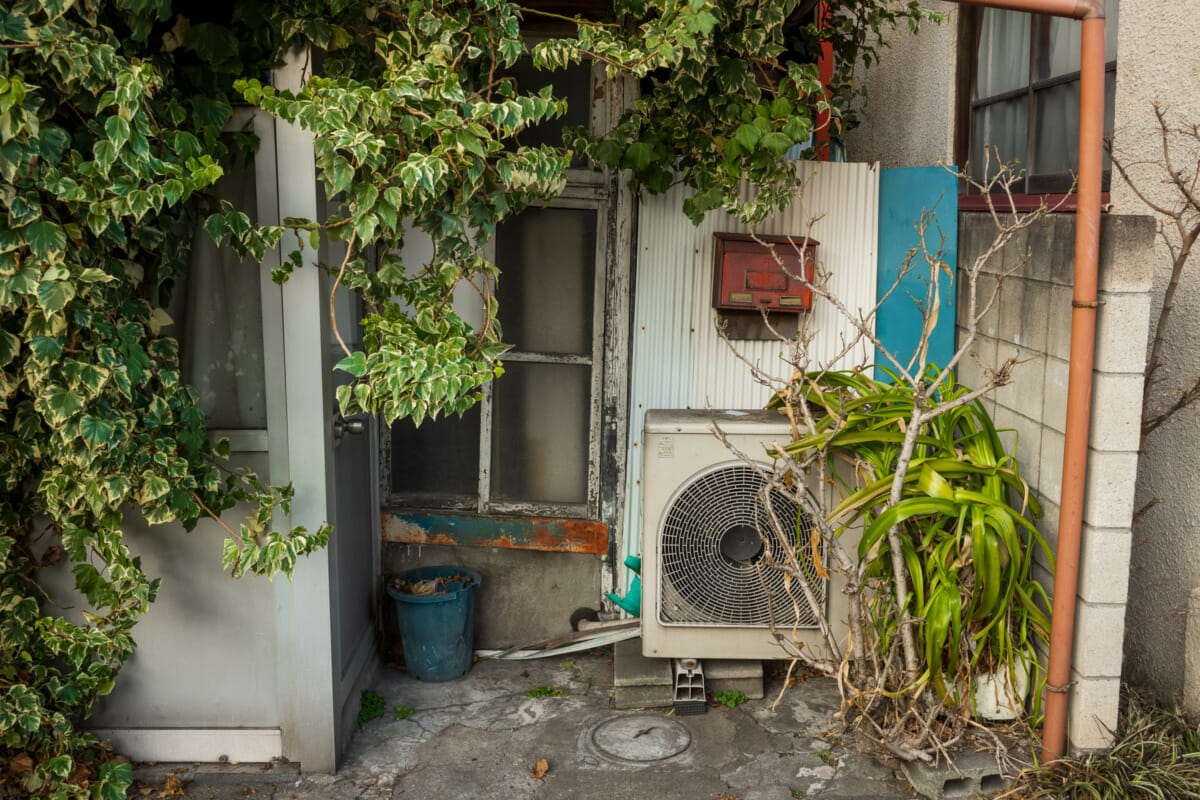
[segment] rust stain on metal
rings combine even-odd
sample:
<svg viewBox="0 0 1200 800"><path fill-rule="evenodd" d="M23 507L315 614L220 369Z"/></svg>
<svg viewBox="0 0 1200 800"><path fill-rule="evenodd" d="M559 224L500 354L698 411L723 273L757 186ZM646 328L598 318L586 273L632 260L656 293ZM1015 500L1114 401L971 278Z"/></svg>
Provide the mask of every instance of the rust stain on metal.
<svg viewBox="0 0 1200 800"><path fill-rule="evenodd" d="M385 512L382 516L383 541L412 544L438 544L495 547L530 550L599 554L607 553L609 528L606 524L591 521L539 518L495 517L406 512Z"/></svg>

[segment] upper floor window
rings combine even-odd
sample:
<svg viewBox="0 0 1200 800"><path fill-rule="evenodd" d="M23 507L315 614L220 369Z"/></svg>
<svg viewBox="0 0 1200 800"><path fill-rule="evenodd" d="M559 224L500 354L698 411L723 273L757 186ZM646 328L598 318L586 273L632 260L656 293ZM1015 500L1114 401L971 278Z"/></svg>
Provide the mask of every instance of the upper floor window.
<svg viewBox="0 0 1200 800"><path fill-rule="evenodd" d="M1020 182L1012 187L1015 194L1037 194L1070 191L1077 161L1081 26L1076 20L990 8L965 10L962 19L960 56L966 70L961 80L959 132L956 148L959 164L966 160L971 177L982 178L986 153L990 153L993 174L998 150L1000 162L1016 162L1022 173ZM1106 28L1105 136L1112 136L1115 88L1118 0L1104 0L1107 21ZM1106 190L1110 166L1106 155L1104 181Z"/></svg>

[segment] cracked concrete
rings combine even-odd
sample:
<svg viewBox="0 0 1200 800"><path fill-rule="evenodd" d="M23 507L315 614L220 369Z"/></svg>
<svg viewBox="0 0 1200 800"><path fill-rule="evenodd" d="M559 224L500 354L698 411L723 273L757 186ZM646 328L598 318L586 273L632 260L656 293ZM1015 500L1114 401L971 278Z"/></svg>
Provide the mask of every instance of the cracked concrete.
<svg viewBox="0 0 1200 800"><path fill-rule="evenodd" d="M387 713L355 734L337 775L304 775L291 764L262 768L240 765L189 767L176 774L183 782L184 796L198 800L373 800L377 798L530 798L534 800L626 800L630 798L776 800L804 797L902 800L913 796L907 782L886 768L862 756L830 730L838 703L837 688L829 681L813 678L789 690L774 708L781 678L768 681L766 699L750 701L737 708L711 707L705 715L678 717L691 736L687 749L666 759L645 762L611 757L590 738L597 725L623 715L663 715L666 709L612 710L613 677L611 655L582 654L573 658L517 662L479 661L463 680L426 684L389 669L374 688L384 699ZM138 769L139 788L160 788L172 765ZM559 691L558 696L530 697L525 693L543 686ZM534 778L533 769L542 758L549 764L544 777ZM412 707L412 718L395 719L396 707Z"/></svg>

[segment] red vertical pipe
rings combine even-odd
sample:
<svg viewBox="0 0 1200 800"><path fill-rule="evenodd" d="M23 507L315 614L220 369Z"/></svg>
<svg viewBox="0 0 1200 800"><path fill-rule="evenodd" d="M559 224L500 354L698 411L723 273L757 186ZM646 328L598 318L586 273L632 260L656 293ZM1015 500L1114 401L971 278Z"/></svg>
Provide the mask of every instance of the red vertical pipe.
<svg viewBox="0 0 1200 800"><path fill-rule="evenodd" d="M1083 20L1081 62L1078 199L1067 418L1065 439L1049 666L1042 758L1047 763L1066 753L1067 688L1070 680L1089 431L1097 299L1104 94L1105 21L1102 17Z"/></svg>
<svg viewBox="0 0 1200 800"><path fill-rule="evenodd" d="M818 160L830 161L832 157L831 136L830 126L831 118L830 112L826 110L818 113L815 143ZM830 94L833 72L833 52L832 43L827 40L822 40L820 53L818 60L819 79L827 100L831 99ZM823 29L829 24L829 12L828 3L823 0L817 5L817 16L819 28Z"/></svg>

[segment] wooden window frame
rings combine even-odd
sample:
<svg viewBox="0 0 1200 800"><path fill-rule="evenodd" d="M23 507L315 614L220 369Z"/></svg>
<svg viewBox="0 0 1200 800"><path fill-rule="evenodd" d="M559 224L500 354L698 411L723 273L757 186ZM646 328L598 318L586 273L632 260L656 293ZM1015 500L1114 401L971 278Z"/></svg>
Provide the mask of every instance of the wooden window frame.
<svg viewBox="0 0 1200 800"><path fill-rule="evenodd" d="M632 214L632 197L617 173L600 174L587 169L570 168L567 172L567 186L547 207L587 209L596 212L596 243L593 294L591 355L575 355L510 351L502 359L514 363L580 364L591 368L588 432L586 502L576 503L495 500L491 495L491 471L493 384L487 383L481 390L477 495L437 496L392 491L391 434L387 426L380 426L380 483L384 510L406 518L421 510L447 519L458 515L482 520L519 517L545 521L596 520L611 525L616 523L620 504L617 494L623 489L624 431L627 426L628 378L630 235ZM603 64L595 62L591 71L593 101L589 123L593 131L606 131L615 124L631 89L607 78ZM625 410L618 425L609 418L617 405ZM494 241L487 244L487 256L494 260ZM621 445L613 448L614 430ZM547 545L531 549L558 549Z"/></svg>
<svg viewBox="0 0 1200 800"><path fill-rule="evenodd" d="M958 21L956 54L957 72L955 90L956 103L953 147L954 163L966 166L972 153L975 113L981 108L1023 96L1027 98L1026 161L1032 161L1037 127L1037 93L1056 86L1076 82L1081 78L1079 70L1039 81L1033 77L1038 73L1036 61L1040 55L1037 51L1039 35L1047 30L1051 16L1039 14L1032 15L1029 80L1028 85L982 98L974 97L979 71L978 54L983 8L960 6ZM992 199L999 211L1009 207L1017 211L1030 211L1046 203L1061 212L1076 210L1075 193L1065 193L1071 188L1072 178L1069 173L1045 173L1041 174L1025 174L1013 188L1011 205L1003 194L993 194ZM988 201L963 182L959 202L960 211L988 210ZM1103 177L1103 204L1108 205L1110 170L1105 170ZM1106 62L1106 75L1116 73L1116 60Z"/></svg>

